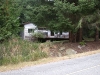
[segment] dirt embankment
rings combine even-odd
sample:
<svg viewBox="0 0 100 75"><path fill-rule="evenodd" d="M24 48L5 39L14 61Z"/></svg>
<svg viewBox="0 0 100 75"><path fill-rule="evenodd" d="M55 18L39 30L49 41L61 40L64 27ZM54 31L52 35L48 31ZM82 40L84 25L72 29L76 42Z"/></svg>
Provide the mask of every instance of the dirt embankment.
<svg viewBox="0 0 100 75"><path fill-rule="evenodd" d="M24 62L22 62L18 64L12 65L13 64L5 66L0 66L0 72L5 71L13 70L18 69L25 67L32 66L36 65L49 63L52 62L56 62L62 60L72 59L75 58L89 55L97 53L100 53L100 41L98 42L86 42L86 44L82 46L79 45L79 43L70 43L66 42L68 43L64 42L57 42L51 43L53 42L48 42L40 44L39 48L43 51L47 53L49 56L48 58L41 59L36 61Z"/></svg>
<svg viewBox="0 0 100 75"><path fill-rule="evenodd" d="M85 52L92 51L100 49L100 41L96 42L92 41L93 42L85 42L85 45L81 45L78 43L74 43L62 42L58 42L54 43L50 42L46 42L45 44L41 44L40 46L41 50L45 51L49 56L54 57L60 57L72 54L84 53Z"/></svg>

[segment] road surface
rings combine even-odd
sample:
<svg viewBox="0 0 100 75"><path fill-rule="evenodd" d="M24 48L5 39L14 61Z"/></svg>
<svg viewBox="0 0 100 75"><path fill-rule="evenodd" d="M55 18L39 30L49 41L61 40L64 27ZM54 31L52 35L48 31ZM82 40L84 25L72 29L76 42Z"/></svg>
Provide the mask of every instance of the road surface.
<svg viewBox="0 0 100 75"><path fill-rule="evenodd" d="M0 75L100 75L100 53L96 54L83 57L73 59L65 60L57 62L50 63L41 65L33 66L24 68L17 70L10 71L4 72L0 72Z"/></svg>

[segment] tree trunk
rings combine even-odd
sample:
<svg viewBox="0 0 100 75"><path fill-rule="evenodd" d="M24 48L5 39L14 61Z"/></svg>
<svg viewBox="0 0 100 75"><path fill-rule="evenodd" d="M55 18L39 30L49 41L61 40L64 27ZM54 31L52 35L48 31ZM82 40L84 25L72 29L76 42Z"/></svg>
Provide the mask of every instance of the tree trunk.
<svg viewBox="0 0 100 75"><path fill-rule="evenodd" d="M100 30L96 29L95 34L95 41L99 41L99 31Z"/></svg>
<svg viewBox="0 0 100 75"><path fill-rule="evenodd" d="M77 34L76 33L73 34L73 38L72 42L74 42L74 43L78 41L76 40Z"/></svg>
<svg viewBox="0 0 100 75"><path fill-rule="evenodd" d="M82 30L84 29L80 28L79 29L77 33L77 42L81 42L82 40L82 36L83 38L82 34Z"/></svg>
<svg viewBox="0 0 100 75"><path fill-rule="evenodd" d="M69 42L72 42L72 32L70 30L69 35Z"/></svg>
<svg viewBox="0 0 100 75"><path fill-rule="evenodd" d="M76 42L76 37L78 35L71 32L69 32L69 42Z"/></svg>
<svg viewBox="0 0 100 75"><path fill-rule="evenodd" d="M82 40L82 36L83 38L82 33L82 28L78 28L80 29L76 32L78 33L75 33L69 32L69 42L81 42Z"/></svg>

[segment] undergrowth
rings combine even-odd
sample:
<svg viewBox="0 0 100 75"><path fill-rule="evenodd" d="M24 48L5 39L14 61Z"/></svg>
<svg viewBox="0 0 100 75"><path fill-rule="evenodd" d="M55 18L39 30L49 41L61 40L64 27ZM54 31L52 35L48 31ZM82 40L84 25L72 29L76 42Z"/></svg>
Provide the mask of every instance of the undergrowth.
<svg viewBox="0 0 100 75"><path fill-rule="evenodd" d="M39 49L39 47L40 43L36 43L23 40L19 38L13 38L8 41L4 42L1 44L0 45L0 65L1 65L16 64L20 62L29 61L35 61L39 59L44 58L48 56L46 53Z"/></svg>

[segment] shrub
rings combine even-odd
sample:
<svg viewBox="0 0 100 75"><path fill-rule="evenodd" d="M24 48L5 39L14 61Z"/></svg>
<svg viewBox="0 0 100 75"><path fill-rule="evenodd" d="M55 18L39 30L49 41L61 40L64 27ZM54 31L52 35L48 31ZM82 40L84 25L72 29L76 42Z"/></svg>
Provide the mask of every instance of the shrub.
<svg viewBox="0 0 100 75"><path fill-rule="evenodd" d="M37 33L33 33L33 37L38 38L44 38L44 36L42 32L35 32Z"/></svg>
<svg viewBox="0 0 100 75"><path fill-rule="evenodd" d="M46 53L41 51L40 49L39 51L39 47L40 43L35 43L23 40L19 38L13 38L8 41L4 42L1 44L0 45L0 65L15 64L19 63L20 62L29 61L33 61L43 58L47 57L47 54Z"/></svg>
<svg viewBox="0 0 100 75"><path fill-rule="evenodd" d="M86 45L85 41L83 41L79 43L81 46Z"/></svg>

